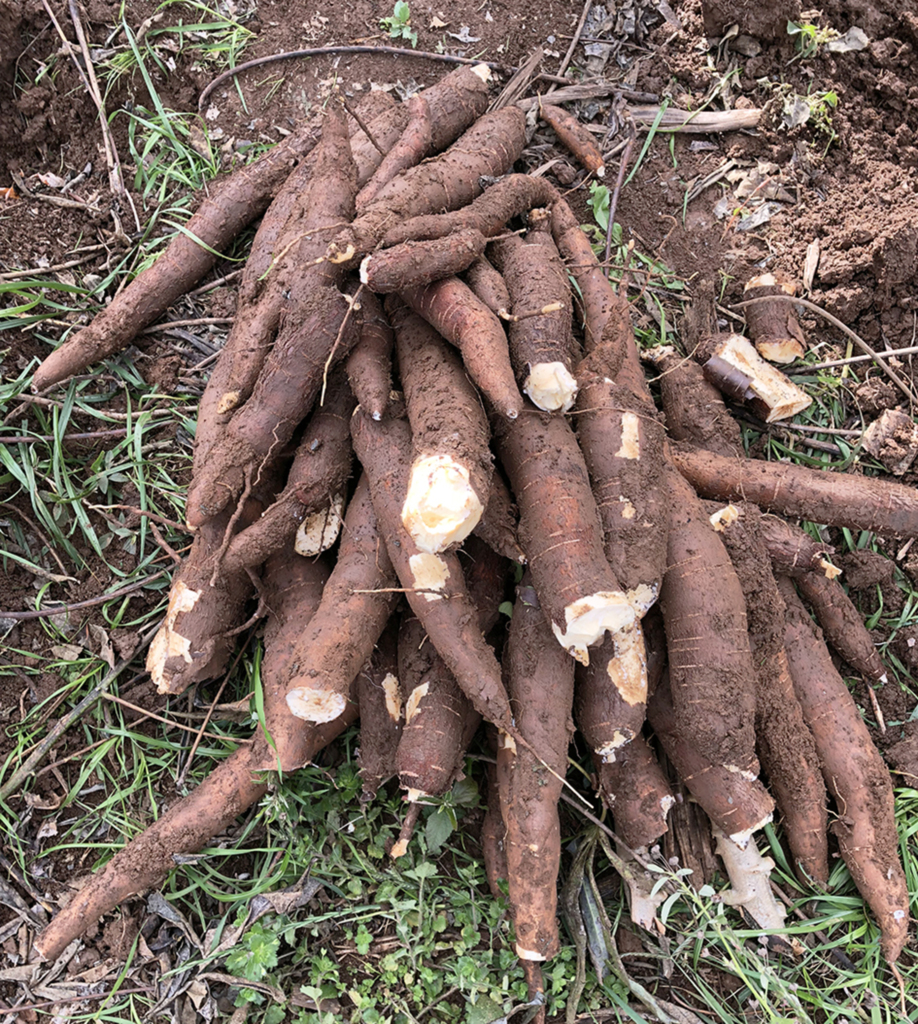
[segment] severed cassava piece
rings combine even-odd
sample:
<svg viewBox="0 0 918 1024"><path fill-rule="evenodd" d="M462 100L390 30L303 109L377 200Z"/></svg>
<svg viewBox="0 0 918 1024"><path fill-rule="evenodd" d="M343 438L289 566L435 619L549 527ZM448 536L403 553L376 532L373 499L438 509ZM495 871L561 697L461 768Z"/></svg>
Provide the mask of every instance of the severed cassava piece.
<svg viewBox="0 0 918 1024"><path fill-rule="evenodd" d="M320 607L298 640L286 698L290 711L303 720L320 724L335 719L347 706L352 682L368 659L396 603L395 576L379 531L366 479L362 477L348 506L342 543L336 564L323 593Z"/></svg>
<svg viewBox="0 0 918 1024"><path fill-rule="evenodd" d="M760 770L755 752L755 671L751 652L743 592L724 546L709 520L704 507L684 479L671 468L667 471L672 509L668 543L668 563L661 596L669 659L673 701L679 735L694 745L701 756L743 778L754 781Z"/></svg>
<svg viewBox="0 0 918 1024"><path fill-rule="evenodd" d="M498 450L520 508L520 541L532 573L541 608L559 644L581 663L589 664L589 647L600 642L606 632L615 633L634 624L636 613L604 557L602 529L583 457L573 431L563 417L545 414L528 405L514 423L499 422L495 425Z"/></svg>
<svg viewBox="0 0 918 1024"><path fill-rule="evenodd" d="M392 352L394 345L394 335L379 299L372 292L366 292L361 295L362 315L358 341L347 357L345 363L350 388L359 404L364 407L374 420L380 420L386 412L392 387Z"/></svg>
<svg viewBox="0 0 918 1024"><path fill-rule="evenodd" d="M461 543L478 524L487 505L493 465L489 447L490 433L486 416L479 395L467 377L460 357L425 320L395 298L388 300L386 308L396 334L399 367L411 429L414 454L405 501L401 512L402 522L421 551L436 553Z"/></svg>
<svg viewBox="0 0 918 1024"><path fill-rule="evenodd" d="M573 404L577 389L577 382L572 373L574 346L571 321L571 293L568 279L550 232L550 213L540 209L530 214L530 230L524 239L514 235L492 244L490 251L502 274L511 298L509 336L511 358L521 389L537 407L545 411L568 411Z"/></svg>
<svg viewBox="0 0 918 1024"><path fill-rule="evenodd" d="M693 353L694 358L702 365L706 378L732 399L746 403L752 412L768 423L791 418L812 404L812 399L784 374L762 358L747 338L737 334L716 334L703 339Z"/></svg>
<svg viewBox="0 0 918 1024"><path fill-rule="evenodd" d="M561 854L561 834L557 808L567 764L568 749L573 732L571 716L575 665L554 640L527 573L518 589L504 659L508 690L517 727L544 764L504 733L500 734L497 767L502 818L506 828L505 841L510 903L517 955L524 961L544 961L555 956L560 947L557 920L557 880Z"/></svg>
<svg viewBox="0 0 918 1024"><path fill-rule="evenodd" d="M784 301L761 301L773 295L792 296L796 294L796 287L789 277L780 271L758 275L749 279L744 287L743 300L760 300L744 307L747 328L758 353L765 359L778 364L788 364L804 356L806 352L805 338L791 303Z"/></svg>
<svg viewBox="0 0 918 1024"><path fill-rule="evenodd" d="M786 606L785 646L794 687L818 751L827 788L837 802L839 814L832 827L844 859L857 886L876 917L881 931L880 945L885 960L892 964L898 959L908 937L909 899L905 876L898 855L898 840L891 777L845 684L834 667L829 654L788 577L777 580Z"/></svg>

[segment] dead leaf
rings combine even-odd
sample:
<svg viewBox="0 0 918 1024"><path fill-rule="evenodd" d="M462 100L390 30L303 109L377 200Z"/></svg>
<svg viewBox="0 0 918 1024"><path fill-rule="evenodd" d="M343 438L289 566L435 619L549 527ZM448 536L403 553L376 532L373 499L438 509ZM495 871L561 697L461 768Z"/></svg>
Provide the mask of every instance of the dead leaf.
<svg viewBox="0 0 918 1024"><path fill-rule="evenodd" d="M104 628L97 624L89 624L87 628L89 633L94 639L98 648L99 656L113 669L116 663L115 655L112 642L108 633Z"/></svg>
<svg viewBox="0 0 918 1024"><path fill-rule="evenodd" d="M864 30L858 27L854 26L847 31L843 37L826 42L825 47L825 51L839 53L864 50L869 44L869 39Z"/></svg>
<svg viewBox="0 0 918 1024"><path fill-rule="evenodd" d="M807 247L802 277L803 291L808 292L812 291L816 272L818 267L820 255L820 243L818 239L814 239Z"/></svg>
<svg viewBox="0 0 918 1024"><path fill-rule="evenodd" d="M55 645L50 648L52 654L58 659L69 662L73 662L83 657L83 647L77 644L62 644Z"/></svg>
<svg viewBox="0 0 918 1024"><path fill-rule="evenodd" d="M429 24L429 29L437 29L444 28L450 23L442 20L438 15L434 15L431 20Z"/></svg>

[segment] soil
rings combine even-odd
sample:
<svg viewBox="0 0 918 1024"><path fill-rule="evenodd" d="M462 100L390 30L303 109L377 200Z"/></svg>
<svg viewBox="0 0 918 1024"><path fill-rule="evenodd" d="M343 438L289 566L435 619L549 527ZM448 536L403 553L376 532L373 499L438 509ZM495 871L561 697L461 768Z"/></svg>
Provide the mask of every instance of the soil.
<svg viewBox="0 0 918 1024"><path fill-rule="evenodd" d="M672 0L665 18L652 3L634 0L604 22L591 16L584 31L610 40L608 47L575 48L572 67L606 75L627 90L653 94L683 109L763 109L758 129L656 138L621 193L616 215L624 240L686 282L715 281L722 308L741 299L744 281L763 270L782 271L799 284L818 245L818 261L806 296L880 351L915 345L918 317L918 17L894 0L827 0L818 23L845 34L861 28L867 39L865 48L800 56L784 28L785 15L766 4L740 3L742 21L729 40L707 47L700 0ZM136 187L125 109L151 103L140 73L124 73L105 98L127 196L112 193L96 108L41 0L0 0L0 274L84 260L78 267L56 272L64 283L99 273L129 252L144 221L145 200ZM267 64L215 89L200 117L224 170L250 145L277 141L294 123L320 106L336 83L353 99L378 86L398 93L439 79L447 67L420 55L334 54ZM444 6L428 0L410 4L418 50L477 57L499 64L498 85L538 47L544 48L541 70L556 75L582 13L580 0L459 0ZM293 0L245 0L233 8L252 35L242 60L308 47L339 45L400 45L379 28L393 4L379 0L303 5ZM163 37L164 64L151 70L154 87L165 107L190 112L217 69ZM892 682L879 695L891 729L881 740L896 771L918 778L918 731L912 698ZM531 170L556 160L547 176L565 188L584 221L591 220L583 174L543 124L534 129L521 166ZM855 368L837 394L853 419L901 404L902 396L872 362ZM192 353L153 333L137 339L133 354L145 379L168 391L179 386ZM882 592L885 608L904 604L889 567L879 572L869 558L851 558L851 584L867 615ZM0 673L0 717L9 722L54 691L54 677L27 677ZM124 46L116 31L121 5L111 0L87 0L80 15L92 52ZM48 342L25 331L2 335L0 366L4 379L16 377L48 352ZM810 343L826 360L846 356L848 338L822 319L807 313L801 320ZM94 596L110 583L107 569L88 558L75 582L55 585L54 596L72 601ZM21 610L34 603L35 579L13 565L0 584L0 609ZM26 622L6 638L22 654L21 665L52 642L37 623ZM160 22L156 3L129 4L128 24L133 34L171 24L178 7L169 8ZM906 623L893 637L891 649L906 671L918 670L918 628ZM235 297L230 286L195 302L194 316L231 317ZM571 105L583 121L617 124L608 100ZM686 191L729 161L725 174L686 201ZM745 222L764 199L772 205L769 221L747 228ZM76 40L67 5L53 5L64 36ZM89 177L62 196L57 180L79 175L91 164ZM160 699L145 688L131 698L160 713ZM99 939L99 954L120 956L121 939ZM653 315L643 296L633 307L639 327ZM890 360L905 378L912 379L912 355ZM55 782L45 774L35 796L53 800ZM81 744L67 737L50 756L67 756ZM4 516L29 514L19 499L1 510ZM118 656L129 648L130 637L115 636ZM229 261L215 268L214 278L236 269ZM88 459L105 442L95 441L85 447ZM80 625L101 622L91 610ZM617 173L619 157L612 156L608 174ZM916 484L914 468L899 479ZM23 827L37 831L29 812Z"/></svg>

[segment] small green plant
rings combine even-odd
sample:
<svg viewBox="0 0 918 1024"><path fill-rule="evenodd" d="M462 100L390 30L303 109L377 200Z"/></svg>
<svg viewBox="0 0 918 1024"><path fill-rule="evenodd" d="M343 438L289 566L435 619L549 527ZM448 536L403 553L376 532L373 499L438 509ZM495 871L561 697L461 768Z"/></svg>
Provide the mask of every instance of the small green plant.
<svg viewBox="0 0 918 1024"><path fill-rule="evenodd" d="M381 26L388 31L390 38L397 40L402 39L409 41L413 49L417 46L418 37L417 32L411 29L411 17L409 5L405 0L397 0L394 6L392 15L380 19Z"/></svg>
<svg viewBox="0 0 918 1024"><path fill-rule="evenodd" d="M826 43L839 38L839 33L831 27L821 27L809 22L796 23L788 20L787 27L787 33L794 38L797 54L800 59L807 59L816 56L822 46Z"/></svg>

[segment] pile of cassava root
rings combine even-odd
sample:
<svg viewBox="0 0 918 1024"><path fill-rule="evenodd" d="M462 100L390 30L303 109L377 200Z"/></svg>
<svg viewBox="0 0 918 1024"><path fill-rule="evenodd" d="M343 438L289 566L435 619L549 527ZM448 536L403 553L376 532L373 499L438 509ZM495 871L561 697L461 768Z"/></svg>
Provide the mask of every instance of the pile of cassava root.
<svg viewBox="0 0 918 1024"><path fill-rule="evenodd" d="M593 751L597 787L635 871L629 881L636 920L653 925L653 903L642 888L641 859L665 831L674 796L655 753L659 747L709 818L737 901L763 929L783 926L753 834L779 812L796 870L816 887L829 880L830 833L879 925L884 956L893 964L908 937L908 893L898 859L891 779L808 611L806 600L838 654L871 681L885 681L883 666L829 559L829 551L778 514L894 536L918 535L918 498L902 485L743 458L738 428L712 383L735 345L696 314L687 329L706 366L657 350L664 415L652 400L623 297L613 290L567 202L546 179L511 173L526 143L525 116L513 105L488 112L487 70L465 66L401 105L366 102L353 122L331 101L325 113L218 188L159 260L41 365L34 386L42 390L118 349L200 279L243 225L262 217L242 279L235 322L201 401L186 516L195 541L173 584L166 621L151 647L147 666L162 692L173 694L222 672L256 595L264 616L264 728L91 878L37 939L38 953L50 959L124 899L160 883L177 855L198 850L266 792L273 771L294 772L359 717L364 800L397 774L410 808L393 856L404 854L421 802L448 790L483 719L496 754L482 843L491 880L507 879L517 950L537 999L543 962L557 953L556 888L561 850L557 806L575 724ZM498 614L513 561L525 567L509 623ZM761 400L753 375L730 371L723 386L735 397Z"/></svg>

